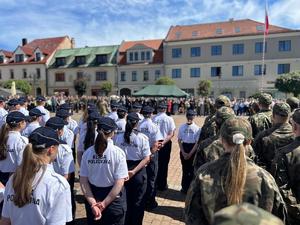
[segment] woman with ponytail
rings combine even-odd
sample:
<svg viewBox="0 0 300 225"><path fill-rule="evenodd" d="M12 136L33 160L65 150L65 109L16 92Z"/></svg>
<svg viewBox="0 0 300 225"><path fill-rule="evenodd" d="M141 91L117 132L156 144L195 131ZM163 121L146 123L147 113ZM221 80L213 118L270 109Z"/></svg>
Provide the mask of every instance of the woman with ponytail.
<svg viewBox="0 0 300 225"><path fill-rule="evenodd" d="M249 158L245 154L246 148L252 143L252 131L250 123L246 120L241 118L229 118L223 124L220 131L221 139L225 152L218 160L205 164L200 167L190 188L186 199L185 218L187 225L198 224L212 224L213 220L213 216L216 211L228 206L245 202L251 203L272 213L284 221L286 220L286 208L277 186L272 176L266 171L258 166Z"/></svg>
<svg viewBox="0 0 300 225"><path fill-rule="evenodd" d="M87 218L87 224L90 225L94 224L109 225L123 225L125 220L126 204L126 197L123 186L128 176L128 172L126 162L126 157L123 151L113 144L112 138L117 128L117 126L113 119L106 117L102 117L99 121L97 130L98 134L94 145L89 148L83 153L80 171L80 182L82 190L86 199L85 203Z"/></svg>
<svg viewBox="0 0 300 225"><path fill-rule="evenodd" d="M137 130L139 121L139 117L137 113L129 113L127 116L127 122L125 128L125 132L118 134L115 140L115 144L121 148L125 153L127 161L128 173L129 179L125 185L126 189L127 201L127 207L128 205L125 222L125 225L142 225L143 221L145 206L145 196L147 185L147 180L146 165L149 163L151 154L148 137Z"/></svg>
<svg viewBox="0 0 300 225"><path fill-rule="evenodd" d="M29 142L24 151L23 160L21 164L10 178L5 188L5 193L1 224L6 225L22 225L26 224L35 225L44 225L48 224L63 225L67 222L72 220L70 187L65 178L55 172L51 164L55 160L60 142L58 135L53 129L45 127L41 127L33 131L29 137Z"/></svg>

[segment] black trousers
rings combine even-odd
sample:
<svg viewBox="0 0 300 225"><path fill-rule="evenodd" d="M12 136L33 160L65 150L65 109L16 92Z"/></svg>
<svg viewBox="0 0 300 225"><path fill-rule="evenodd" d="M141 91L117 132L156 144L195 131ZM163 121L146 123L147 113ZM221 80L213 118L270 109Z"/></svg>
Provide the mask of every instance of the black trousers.
<svg viewBox="0 0 300 225"><path fill-rule="evenodd" d="M145 208L145 196L147 185L147 177L146 168L143 168L138 172L128 181L125 184L127 199L127 211L125 221L125 225L142 225L143 223L144 214ZM129 170L130 170L138 165L140 161L127 161L128 169Z"/></svg>
<svg viewBox="0 0 300 225"><path fill-rule="evenodd" d="M74 191L75 176L75 172L74 172L70 174L70 178L69 178L68 182L70 186L71 196L72 212L73 221L65 223L68 225L72 225L76 223L75 222L74 219L75 221L76 205Z"/></svg>
<svg viewBox="0 0 300 225"><path fill-rule="evenodd" d="M186 192L189 188L191 182L192 182L194 174L194 169L193 165L194 155L190 158L191 159L185 160L181 152L180 153L180 158L182 166L182 180L181 182L182 190ZM182 143L182 147L183 145L184 152L188 153L191 152L192 149L195 144L196 143Z"/></svg>
<svg viewBox="0 0 300 225"><path fill-rule="evenodd" d="M158 162L157 184L157 188L158 190L162 190L166 189L168 185L167 185L168 167L170 159L171 150L172 146L172 141L168 141L159 151Z"/></svg>
<svg viewBox="0 0 300 225"><path fill-rule="evenodd" d="M148 164L146 168L147 174L147 184L146 199L146 203L150 204L154 202L155 202L156 192L156 181L158 169L158 151L151 156L151 160L149 164Z"/></svg>
<svg viewBox="0 0 300 225"><path fill-rule="evenodd" d="M94 216L92 212L91 207L87 201L88 200L85 200L85 204L87 219L87 224L90 225L124 225L125 220L126 206L126 193L124 189L125 188L123 188L118 197L102 212L102 216L100 220L95 221ZM97 187L91 184L90 183L90 187L93 194L97 202L99 201L103 201L109 193L111 191L112 187Z"/></svg>

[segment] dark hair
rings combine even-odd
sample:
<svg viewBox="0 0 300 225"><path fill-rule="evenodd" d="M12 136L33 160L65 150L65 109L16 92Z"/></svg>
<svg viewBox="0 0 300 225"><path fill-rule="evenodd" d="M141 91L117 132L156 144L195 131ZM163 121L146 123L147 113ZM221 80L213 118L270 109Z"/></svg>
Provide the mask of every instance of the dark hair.
<svg viewBox="0 0 300 225"><path fill-rule="evenodd" d="M125 125L124 139L126 143L130 144L130 136L134 127L135 127L138 122L139 121L135 121L127 120L126 127Z"/></svg>
<svg viewBox="0 0 300 225"><path fill-rule="evenodd" d="M9 126L7 124L3 124L2 128L1 126L0 135L0 160L2 160L6 159L7 155L7 142L8 138Z"/></svg>
<svg viewBox="0 0 300 225"><path fill-rule="evenodd" d="M104 133L102 130L99 130L98 133L95 143L95 150L97 154L101 157L102 157L104 152L107 147L107 145L108 143Z"/></svg>
<svg viewBox="0 0 300 225"><path fill-rule="evenodd" d="M89 148L90 146L94 145L95 141L95 135L96 135L95 131L97 124L97 122L95 121L88 121L87 124L87 130L84 142L84 148L85 150Z"/></svg>
<svg viewBox="0 0 300 225"><path fill-rule="evenodd" d="M35 121L41 116L38 116L34 115L36 116L31 116L29 117L29 121L27 122L31 122L30 123Z"/></svg>
<svg viewBox="0 0 300 225"><path fill-rule="evenodd" d="M117 111L118 118L121 119L125 118L126 114L126 112L122 111Z"/></svg>

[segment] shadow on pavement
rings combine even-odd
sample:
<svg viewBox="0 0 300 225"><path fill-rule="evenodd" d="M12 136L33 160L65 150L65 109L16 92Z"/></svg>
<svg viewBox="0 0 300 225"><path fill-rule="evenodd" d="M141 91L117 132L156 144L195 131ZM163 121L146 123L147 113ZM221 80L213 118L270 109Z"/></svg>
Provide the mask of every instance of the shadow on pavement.
<svg viewBox="0 0 300 225"><path fill-rule="evenodd" d="M86 225L87 223L86 219L84 218L78 218L80 219L75 219L75 224L78 225Z"/></svg>
<svg viewBox="0 0 300 225"><path fill-rule="evenodd" d="M184 202L185 200L186 195L177 190L172 189L168 189L168 190L162 192L160 191L157 192L157 197L163 198L171 200L176 201Z"/></svg>
<svg viewBox="0 0 300 225"><path fill-rule="evenodd" d="M173 219L174 220L181 221L179 222L184 222L183 208L179 207L171 206L158 206L158 207L151 211L151 213L155 213L154 214L167 216Z"/></svg>

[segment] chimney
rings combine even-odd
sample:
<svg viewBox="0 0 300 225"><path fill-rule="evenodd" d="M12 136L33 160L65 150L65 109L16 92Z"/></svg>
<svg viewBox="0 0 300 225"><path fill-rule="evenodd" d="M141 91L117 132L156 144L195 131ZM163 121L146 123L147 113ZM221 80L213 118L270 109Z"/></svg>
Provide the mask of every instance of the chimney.
<svg viewBox="0 0 300 225"><path fill-rule="evenodd" d="M71 47L72 49L75 48L75 38L71 38Z"/></svg>
<svg viewBox="0 0 300 225"><path fill-rule="evenodd" d="M230 18L229 21L229 22L233 22L234 20L234 18Z"/></svg>
<svg viewBox="0 0 300 225"><path fill-rule="evenodd" d="M27 38L23 38L22 41L22 46L26 45L27 43Z"/></svg>

